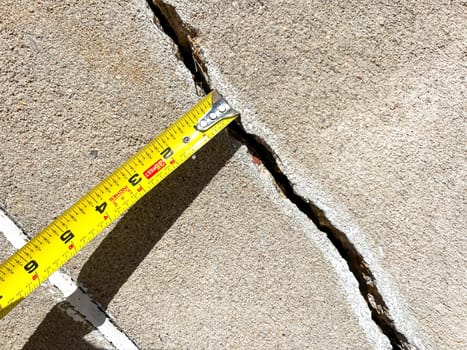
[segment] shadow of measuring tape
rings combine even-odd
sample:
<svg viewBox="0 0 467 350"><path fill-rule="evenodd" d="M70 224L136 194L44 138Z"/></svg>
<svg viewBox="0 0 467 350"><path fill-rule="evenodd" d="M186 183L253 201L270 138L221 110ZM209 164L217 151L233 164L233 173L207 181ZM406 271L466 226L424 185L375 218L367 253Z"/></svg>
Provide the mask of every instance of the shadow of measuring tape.
<svg viewBox="0 0 467 350"><path fill-rule="evenodd" d="M190 159L138 202L123 216L115 227L105 238L83 266L78 278L79 283L84 286L94 299L105 310L115 295L167 231L190 205L238 149L240 145L236 143L223 131L199 151L196 155L196 159ZM59 349L98 349L83 338L94 329L90 326L87 327L64 312L68 306L68 302L62 302L54 307L47 315L25 345L22 350Z"/></svg>

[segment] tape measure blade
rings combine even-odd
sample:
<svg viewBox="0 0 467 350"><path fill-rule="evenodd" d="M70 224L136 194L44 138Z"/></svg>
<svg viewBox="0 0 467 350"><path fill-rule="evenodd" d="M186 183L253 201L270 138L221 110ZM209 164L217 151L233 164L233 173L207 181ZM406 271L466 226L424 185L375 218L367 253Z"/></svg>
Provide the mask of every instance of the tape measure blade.
<svg viewBox="0 0 467 350"><path fill-rule="evenodd" d="M180 118L107 177L45 228L30 241L0 265L0 319L4 316L15 306L101 232L171 173L235 119L236 115L224 115L217 110L217 118L212 127L204 131L198 130L198 122L213 112L213 104L222 101L224 107L228 105L216 91L206 96Z"/></svg>

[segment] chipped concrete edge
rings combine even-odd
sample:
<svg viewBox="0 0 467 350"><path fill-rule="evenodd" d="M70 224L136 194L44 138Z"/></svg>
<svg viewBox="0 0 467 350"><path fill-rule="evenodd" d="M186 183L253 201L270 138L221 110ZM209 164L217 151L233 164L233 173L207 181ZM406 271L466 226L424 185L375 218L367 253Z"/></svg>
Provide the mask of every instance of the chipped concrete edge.
<svg viewBox="0 0 467 350"><path fill-rule="evenodd" d="M268 145L279 155L278 164L282 172L289 178L298 194L317 204L326 214L336 227L344 232L359 251L369 265L375 277L379 289L387 304L396 327L405 334L412 344L421 349L432 348L432 344L428 336L422 331L413 315L409 311L408 306L396 287L389 273L383 269L374 253L374 248L365 239L360 229L353 219L350 213L345 209L324 190L322 185L312 176L303 173L298 166L287 159L292 159L285 150L286 148L268 127L259 122L254 109L246 103L247 99L230 84L226 80L221 72L215 64L210 63L210 54L207 48L203 46L203 51L212 84L236 108L242 112L242 124L247 132L258 136L267 141ZM375 337L374 327L369 322L373 323L356 285L349 285L346 281L350 276L347 267L339 256L335 256L329 253L329 246L323 243L317 244L329 260L342 280L343 288L370 340ZM304 224L309 226L309 220ZM365 307L366 311L360 310Z"/></svg>
<svg viewBox="0 0 467 350"><path fill-rule="evenodd" d="M156 18L147 1L133 0L133 4L143 11L138 18L145 25L147 30L141 31L140 35L145 35L146 41L149 45L154 45L152 49L158 51L158 47L154 44L158 41L162 40L166 46L170 48L171 53L174 57L178 58L177 63L174 68L173 74L188 82L192 81L191 73L184 67L183 63L179 62L179 51L178 47L168 35L160 28ZM182 99L186 96L181 96L177 103L182 106L188 106L196 101L187 101ZM199 92L196 87L196 84L192 84L194 95L192 96L200 96Z"/></svg>
<svg viewBox="0 0 467 350"><path fill-rule="evenodd" d="M148 0L148 5L153 12L159 28L163 32L172 39L178 48L179 58L184 64L187 70L191 72L195 84L207 94L213 86L220 87L221 94L224 90L234 93L230 94L224 93L230 100L236 102L235 98L230 99L229 96L233 95L240 96L235 91L232 86L226 86L227 84L222 78L222 74L216 70L217 66L209 67L209 52L204 48L197 47L194 42L193 34L195 35L192 29L180 16L175 8L162 0ZM352 242L345 236L337 239L345 239L340 243L336 242L335 229L339 230L329 221L327 222L333 226L334 230L332 233L326 228L326 233L343 260L347 262L351 272L357 280L360 293L360 298L363 297L371 311L371 319L377 324L393 345L400 345L404 348L410 349L414 347L405 336L397 330L395 323L388 315L381 317L381 313L374 306L375 299L371 299L373 296L381 299L383 309L387 308L386 303L377 289L368 292L373 294L365 295L368 285L363 271L357 272L355 263L348 260L352 257L342 255L343 253L337 245L348 244L352 245L352 248L358 259L365 259L356 249ZM244 128L240 122L239 127L233 129L236 129L235 133L239 133L235 138L247 147L250 152L263 152L270 153L273 145L269 144L271 139L275 139L273 134L262 125L253 129L259 129L266 130L269 137L266 140L261 133L251 132L251 125ZM298 209L308 216L316 225L322 225L317 228L322 231L324 227L322 222L314 220L322 220L317 217L310 217L310 214L314 216L318 212L324 213L321 208L313 205L306 214L295 200L299 200L302 204L307 198L302 196L293 189L293 193L284 193L285 188L280 188L286 197L293 196L288 199L296 205ZM277 161L270 163L271 158L267 163L266 167L275 182L284 180L281 175L285 176L286 186L296 187L294 183L289 180L287 173L282 170L283 164L279 161L275 170L274 165ZM254 114L251 109L245 108L241 108L242 114L249 116L246 122L255 122ZM204 69L201 77L196 67L193 67L192 60L199 62L198 66ZM368 271L372 280L373 287L376 282L371 270ZM207 71L212 72L214 67L213 80L209 77ZM260 138L259 143L266 142L266 144L256 146L258 136ZM266 154L266 158L275 157L278 155ZM237 106L248 107L241 103L237 103ZM276 170L282 173L280 174L273 174ZM338 235L346 235L342 232L337 232ZM277 183L278 187L285 184ZM258 146L264 151L255 148ZM325 215L324 219L329 220ZM331 238L329 234L333 235Z"/></svg>
<svg viewBox="0 0 467 350"><path fill-rule="evenodd" d="M300 211L286 198L278 191L274 184L274 180L268 171L262 165L256 166L249 158L245 146L242 146L240 158L245 165L250 168L251 172L258 175L255 179L257 186L267 193L269 197L278 210L282 211L290 220L290 224L297 229L298 232L303 232L306 238L312 242L319 250L322 254L324 258L332 267L336 274L336 279L342 290L342 294L344 295L362 330L370 344L376 349L390 349L391 347L388 338L383 335L381 331L372 320L369 310L361 296L359 291L357 282L351 273L346 263L342 258L333 244L312 224L305 214Z"/></svg>

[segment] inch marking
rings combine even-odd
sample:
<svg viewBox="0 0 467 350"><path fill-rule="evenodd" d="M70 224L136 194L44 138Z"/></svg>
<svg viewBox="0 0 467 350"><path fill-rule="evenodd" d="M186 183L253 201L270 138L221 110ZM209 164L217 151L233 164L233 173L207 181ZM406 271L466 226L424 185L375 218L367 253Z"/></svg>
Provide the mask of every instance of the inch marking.
<svg viewBox="0 0 467 350"><path fill-rule="evenodd" d="M0 303L0 318L35 289L55 270L65 263L90 241L143 196L183 163L237 117L230 107L228 115L216 122L212 126L201 131L197 130L197 122L206 117L222 98L217 92L213 92L204 98L194 107L144 147L53 221L41 232L3 263L0 267L0 271L4 276L0 281L0 289L2 296Z"/></svg>

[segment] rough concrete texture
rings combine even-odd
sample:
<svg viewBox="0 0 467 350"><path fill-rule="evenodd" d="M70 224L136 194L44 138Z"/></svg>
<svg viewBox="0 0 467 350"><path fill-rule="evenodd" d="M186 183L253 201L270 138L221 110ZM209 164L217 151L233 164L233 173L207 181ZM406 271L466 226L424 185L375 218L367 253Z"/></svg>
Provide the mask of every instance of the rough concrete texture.
<svg viewBox="0 0 467 350"><path fill-rule="evenodd" d="M70 308L59 294L52 287L44 285L33 292L30 297L21 303L11 311L7 318L0 320L0 332L2 336L1 349L46 350L51 349L51 344L56 349L76 349L78 345L80 349L113 349L112 345L106 342L101 335ZM14 252L13 246L0 234L0 256L1 262ZM49 331L39 337L34 334L46 317L51 317L51 314L57 322L49 327ZM57 302L61 302L60 307L56 307Z"/></svg>
<svg viewBox="0 0 467 350"><path fill-rule="evenodd" d="M174 57L176 51L166 36L155 28L145 2L138 1L103 4L99 2L85 3L77 1L60 4L51 2L30 4L14 2L4 4L2 11L1 70L1 126L0 173L2 177L0 200L10 215L16 217L26 231L32 235L42 228L167 126L199 99L194 95L190 75ZM76 278L81 266L103 237L99 238L81 252L67 267Z"/></svg>
<svg viewBox="0 0 467 350"><path fill-rule="evenodd" d="M370 320L369 312L358 294L356 283L327 240L279 196L240 146L225 133L133 208L107 235L103 235L79 254L66 266L96 300L114 316L118 324L145 349L204 348L281 348L298 349L387 348L389 343ZM176 58L176 51L167 36L153 26L151 16L143 1L127 2L3 2L0 6L0 179L0 203L28 232L33 235L198 100L189 73ZM12 348L57 348L63 334L72 334L60 348L107 347L93 340L92 328L75 321L62 310L68 306L42 287L0 322L4 334L11 334Z"/></svg>
<svg viewBox="0 0 467 350"><path fill-rule="evenodd" d="M247 130L260 136L272 147L281 161L282 169L294 183L300 194L321 206L335 225L345 232L365 258L376 277L379 288L390 308L397 327L419 348L458 349L467 347L465 327L467 323L465 243L465 48L467 30L464 1L399 2L373 1L243 1L227 2L211 1L170 1L185 24L195 29L197 50L202 52L211 80L211 86L220 90L242 111L242 120Z"/></svg>
<svg viewBox="0 0 467 350"><path fill-rule="evenodd" d="M175 51L166 36L155 29L144 2L135 1L110 3L73 1L60 4L54 2L28 3L14 1L2 2L0 54L1 164L2 184L0 198L8 212L19 219L26 232L36 232L86 192L164 128L196 102L189 73L174 58Z"/></svg>
<svg viewBox="0 0 467 350"><path fill-rule="evenodd" d="M291 221L270 197L254 174L252 161L243 148L234 154L237 147L224 133L202 150L195 160L187 163L128 212L101 244L82 269L79 278L118 321L119 325L144 349L216 349L325 348L330 349L388 347L388 343L374 326L365 334L348 303L336 274L315 244L309 241L302 229ZM323 235L314 229L311 234L318 236ZM138 302L130 302L137 296Z"/></svg>

